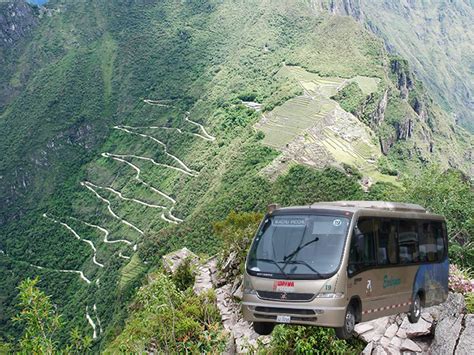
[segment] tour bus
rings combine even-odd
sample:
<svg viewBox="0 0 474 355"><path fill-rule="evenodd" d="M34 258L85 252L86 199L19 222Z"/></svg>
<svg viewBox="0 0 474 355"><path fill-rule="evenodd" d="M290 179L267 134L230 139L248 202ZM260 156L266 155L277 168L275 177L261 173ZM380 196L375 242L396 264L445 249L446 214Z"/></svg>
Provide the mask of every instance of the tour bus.
<svg viewBox="0 0 474 355"><path fill-rule="evenodd" d="M407 311L409 322L416 323L420 317L422 307L438 304L446 300L448 293L448 266L446 222L442 216L429 213L420 205L375 201L340 201L320 203L307 206L281 208L277 205L271 205L259 227L247 257L244 277L242 309L245 320L252 322L254 330L261 335L270 334L276 324L283 323L329 327L335 328L337 337L344 339L351 337L356 323Z"/></svg>

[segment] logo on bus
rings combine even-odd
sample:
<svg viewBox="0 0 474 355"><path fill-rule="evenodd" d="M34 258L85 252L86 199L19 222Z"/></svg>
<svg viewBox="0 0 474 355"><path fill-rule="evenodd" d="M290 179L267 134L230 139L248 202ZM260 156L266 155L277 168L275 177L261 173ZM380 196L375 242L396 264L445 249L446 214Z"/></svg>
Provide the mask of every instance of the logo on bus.
<svg viewBox="0 0 474 355"><path fill-rule="evenodd" d="M294 288L294 281L287 281L279 280L275 280L273 284L273 291L279 292L283 292L285 293L289 292L293 292Z"/></svg>
<svg viewBox="0 0 474 355"><path fill-rule="evenodd" d="M401 279L399 278L389 278L389 276L388 275L384 275L383 288L393 287L397 286L401 284Z"/></svg>

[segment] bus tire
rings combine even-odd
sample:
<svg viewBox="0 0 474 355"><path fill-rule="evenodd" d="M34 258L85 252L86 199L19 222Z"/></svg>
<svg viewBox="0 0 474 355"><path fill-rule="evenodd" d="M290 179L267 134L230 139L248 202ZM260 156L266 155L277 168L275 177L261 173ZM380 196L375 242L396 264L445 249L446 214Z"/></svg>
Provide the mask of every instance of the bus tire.
<svg viewBox="0 0 474 355"><path fill-rule="evenodd" d="M412 323L417 323L421 315L421 308L422 308L420 295L421 294L417 293L414 298L410 307L410 309L408 314L408 318L411 324Z"/></svg>
<svg viewBox="0 0 474 355"><path fill-rule="evenodd" d="M337 337L340 339L348 339L351 337L354 330L355 325L357 317L355 309L353 304L349 304L346 311L344 322L344 326L342 327L335 328L335 332Z"/></svg>
<svg viewBox="0 0 474 355"><path fill-rule="evenodd" d="M260 335L267 335L271 334L275 326L275 324L274 323L264 322L253 322L253 328L256 333Z"/></svg>

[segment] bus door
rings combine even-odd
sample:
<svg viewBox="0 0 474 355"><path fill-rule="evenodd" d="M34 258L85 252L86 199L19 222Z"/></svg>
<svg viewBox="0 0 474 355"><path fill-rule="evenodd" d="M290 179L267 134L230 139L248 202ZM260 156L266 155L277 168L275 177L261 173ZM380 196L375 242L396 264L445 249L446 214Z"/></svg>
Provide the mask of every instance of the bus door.
<svg viewBox="0 0 474 355"><path fill-rule="evenodd" d="M373 298L373 308L370 312L374 313L374 318L408 311L411 301L413 284L416 271L416 266L411 266L406 264L411 264L413 259L417 257L416 253L417 247L417 225L414 220L411 226L410 221L382 218L384 219L376 218L374 222L377 238L376 255L377 253L377 268L372 282L373 288L372 294Z"/></svg>
<svg viewBox="0 0 474 355"><path fill-rule="evenodd" d="M369 320L368 311L373 309L374 295L373 290L374 286L373 282L377 272L376 268L376 243L374 225L373 219L361 217L358 221L352 235L351 244L349 253L347 289L349 299L354 296L360 299L362 307L362 321Z"/></svg>

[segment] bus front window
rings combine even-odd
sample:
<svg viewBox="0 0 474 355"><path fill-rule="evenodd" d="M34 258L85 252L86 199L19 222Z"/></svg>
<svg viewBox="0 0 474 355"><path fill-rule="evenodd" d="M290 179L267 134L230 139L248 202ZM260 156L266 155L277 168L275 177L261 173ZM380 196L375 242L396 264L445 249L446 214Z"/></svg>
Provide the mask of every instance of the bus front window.
<svg viewBox="0 0 474 355"><path fill-rule="evenodd" d="M323 278L331 276L338 269L350 221L348 217L309 214L307 215L280 215L268 217L264 222L257 234L251 248L248 260L247 269L250 274L286 278L298 278L302 279Z"/></svg>

